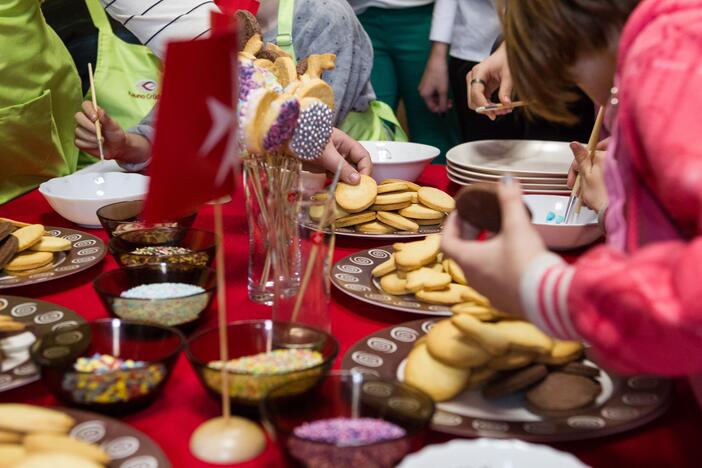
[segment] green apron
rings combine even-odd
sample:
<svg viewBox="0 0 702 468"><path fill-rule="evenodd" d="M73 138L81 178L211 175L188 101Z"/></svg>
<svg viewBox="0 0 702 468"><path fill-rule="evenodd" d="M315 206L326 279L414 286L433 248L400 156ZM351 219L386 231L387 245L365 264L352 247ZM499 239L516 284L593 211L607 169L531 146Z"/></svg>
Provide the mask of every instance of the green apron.
<svg viewBox="0 0 702 468"><path fill-rule="evenodd" d="M382 101L376 100L371 102L368 109L363 112L350 112L338 126L342 130L356 140L383 141L408 141L407 136L401 126L392 108ZM294 0L280 0L278 11L278 33L276 37L276 44L295 59L295 54L293 42L293 36Z"/></svg>
<svg viewBox="0 0 702 468"><path fill-rule="evenodd" d="M74 114L79 110L81 102L80 80L70 55L61 40L45 21L40 9L40 0L1 0L0 8L0 203L4 203L11 199L31 190L47 179L68 174L76 169L78 151L74 144Z"/></svg>
<svg viewBox="0 0 702 468"><path fill-rule="evenodd" d="M99 104L105 111L126 130L136 125L151 111L159 96L159 86L161 74L159 59L144 45L130 44L122 40L113 33L108 17L98 0L85 0L92 20L98 31L98 48L94 79ZM79 165L95 162L97 158L82 152ZM93 98L89 90L84 100Z"/></svg>

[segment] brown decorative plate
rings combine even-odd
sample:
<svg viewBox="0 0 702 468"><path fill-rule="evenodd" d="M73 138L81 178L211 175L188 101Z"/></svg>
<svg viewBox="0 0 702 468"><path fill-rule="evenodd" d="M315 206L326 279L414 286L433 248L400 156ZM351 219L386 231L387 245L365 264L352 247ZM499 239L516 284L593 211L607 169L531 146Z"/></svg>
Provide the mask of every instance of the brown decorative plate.
<svg viewBox="0 0 702 468"><path fill-rule="evenodd" d="M467 437L515 438L539 442L550 442L579 440L605 436L630 430L652 421L666 411L671 401L672 385L667 379L645 376L623 377L602 369L599 379L603 389L594 406L555 416L545 416L533 413L527 409L524 396L520 394L495 401L484 400L478 390L466 391L450 401L437 404L437 410L432 421L432 430ZM416 341L427 333L438 319L428 319L409 322L381 330L363 339L350 348L344 357L341 368L345 370L353 369L386 378L402 380L406 358Z"/></svg>
<svg viewBox="0 0 702 468"><path fill-rule="evenodd" d="M89 412L63 408L58 408L75 419L77 423L70 432L70 436L99 445L111 456L112 460L108 467L113 468L170 468L171 464L166 456L157 444L150 438L136 429L120 421L101 415Z"/></svg>
<svg viewBox="0 0 702 468"><path fill-rule="evenodd" d="M39 370L30 359L30 347L37 339L50 332L63 328L71 328L85 322L81 316L74 312L60 306L47 302L15 296L0 295L0 316L10 316L16 321L27 324L28 330L11 335L0 333L0 350L3 357L0 357L0 392L16 388L33 382L39 379ZM71 334L76 332L66 331L67 339L72 339Z"/></svg>
<svg viewBox="0 0 702 468"><path fill-rule="evenodd" d="M28 276L10 276L0 269L0 289L24 286L53 280L74 274L90 268L98 263L103 259L107 252L104 242L97 237L84 232L62 227L45 227L46 231L52 236L59 237L69 240L72 244L71 250L66 252L55 252L52 269Z"/></svg>
<svg viewBox="0 0 702 468"><path fill-rule="evenodd" d="M355 253L342 259L335 264L332 271L332 283L344 293L361 301L377 306L399 311L418 314L441 316L451 316L450 307L439 305L433 305L419 301L411 294L400 296L392 296L382 291L377 280L373 278L371 272L378 265L388 260L393 250L392 246L384 246Z"/></svg>

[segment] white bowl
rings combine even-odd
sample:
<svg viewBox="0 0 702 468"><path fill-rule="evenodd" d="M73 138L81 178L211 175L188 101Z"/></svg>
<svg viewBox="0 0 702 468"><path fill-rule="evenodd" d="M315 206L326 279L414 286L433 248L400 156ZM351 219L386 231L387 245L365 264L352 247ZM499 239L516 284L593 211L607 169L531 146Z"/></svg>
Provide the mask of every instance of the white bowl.
<svg viewBox="0 0 702 468"><path fill-rule="evenodd" d="M388 178L402 179L413 182L418 178L426 166L436 157L440 154L440 150L432 146L408 142L376 141L360 141L365 149L370 153L373 164L373 170L372 177L378 182Z"/></svg>
<svg viewBox="0 0 702 468"><path fill-rule="evenodd" d="M569 196L544 195L534 194L523 196L524 200L532 213L532 222L548 247L553 250L569 250L589 245L601 237L601 232L598 224L597 213L583 206L577 216L573 214L573 221L568 224L557 224L555 219L547 222L550 213L556 216L564 216Z"/></svg>
<svg viewBox="0 0 702 468"><path fill-rule="evenodd" d="M105 173L78 173L63 177L50 179L40 185L39 190L54 210L63 217L81 226L92 228L100 228L100 223L95 212L103 206L117 202L142 199L146 196L148 185L148 177L133 173L107 172Z"/></svg>

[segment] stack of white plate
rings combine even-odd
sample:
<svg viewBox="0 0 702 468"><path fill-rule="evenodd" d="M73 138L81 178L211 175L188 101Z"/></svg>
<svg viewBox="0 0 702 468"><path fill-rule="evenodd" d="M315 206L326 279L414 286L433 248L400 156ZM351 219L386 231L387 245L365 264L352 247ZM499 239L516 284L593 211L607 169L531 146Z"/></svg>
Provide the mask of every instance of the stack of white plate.
<svg viewBox="0 0 702 468"><path fill-rule="evenodd" d="M573 155L568 143L562 142L523 140L484 140L462 144L451 149L447 154L447 170L449 179L460 185L468 185L478 182L487 182L498 183L501 177L510 174L521 183L524 193L569 194L567 179L568 170L573 160Z"/></svg>

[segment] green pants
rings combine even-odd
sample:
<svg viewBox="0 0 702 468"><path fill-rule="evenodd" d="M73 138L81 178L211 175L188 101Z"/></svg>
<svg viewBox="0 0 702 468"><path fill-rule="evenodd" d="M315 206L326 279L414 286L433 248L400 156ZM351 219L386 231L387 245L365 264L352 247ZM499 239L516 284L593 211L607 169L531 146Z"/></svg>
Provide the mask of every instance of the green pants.
<svg viewBox="0 0 702 468"><path fill-rule="evenodd" d="M425 6L401 9L392 9L370 8L360 15L359 19L372 40L374 51L374 59L371 80L378 99L396 109L401 98L404 103L407 114L410 141L436 146L441 150L441 156L433 162L445 162L444 156L447 150L459 143L459 135L456 117L453 111L443 116L431 112L420 95L418 89L430 52L431 44L429 38L432 16L433 4Z"/></svg>

